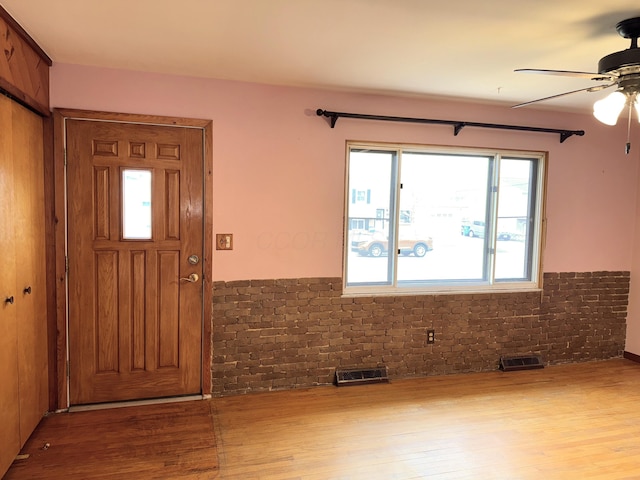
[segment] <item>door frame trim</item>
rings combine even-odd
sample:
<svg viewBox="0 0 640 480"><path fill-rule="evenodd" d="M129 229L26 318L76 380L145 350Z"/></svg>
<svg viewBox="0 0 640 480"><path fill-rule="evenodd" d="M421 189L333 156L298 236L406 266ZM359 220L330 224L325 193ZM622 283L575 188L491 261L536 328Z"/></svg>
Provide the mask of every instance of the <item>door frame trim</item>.
<svg viewBox="0 0 640 480"><path fill-rule="evenodd" d="M193 128L201 129L203 134L204 188L203 204L204 238L203 279L203 307L201 385L201 395L208 396L212 393L211 363L212 359L212 304L211 299L213 279L213 165L212 120L96 111L60 108L53 108L53 198L48 198L53 204L54 215L55 273L55 311L49 313L49 325L55 325L56 336L55 343L55 366L49 370L54 379L50 383L56 391L49 396L51 400L55 399L55 405L50 405L52 410L65 410L69 408L69 389L67 365L68 346L66 251L67 239L65 156L66 138L66 119L76 119Z"/></svg>

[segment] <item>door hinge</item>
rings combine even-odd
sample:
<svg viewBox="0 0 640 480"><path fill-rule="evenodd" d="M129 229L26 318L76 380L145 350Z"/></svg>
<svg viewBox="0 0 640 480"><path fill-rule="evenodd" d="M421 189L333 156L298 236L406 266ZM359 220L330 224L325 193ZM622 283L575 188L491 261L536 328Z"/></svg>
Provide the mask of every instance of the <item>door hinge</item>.
<svg viewBox="0 0 640 480"><path fill-rule="evenodd" d="M65 147L64 152L64 165L66 168L67 164L67 150Z"/></svg>
<svg viewBox="0 0 640 480"><path fill-rule="evenodd" d="M65 273L69 274L69 260L68 256L65 256Z"/></svg>
<svg viewBox="0 0 640 480"><path fill-rule="evenodd" d="M68 379L70 376L70 365L68 359L66 362L66 375Z"/></svg>

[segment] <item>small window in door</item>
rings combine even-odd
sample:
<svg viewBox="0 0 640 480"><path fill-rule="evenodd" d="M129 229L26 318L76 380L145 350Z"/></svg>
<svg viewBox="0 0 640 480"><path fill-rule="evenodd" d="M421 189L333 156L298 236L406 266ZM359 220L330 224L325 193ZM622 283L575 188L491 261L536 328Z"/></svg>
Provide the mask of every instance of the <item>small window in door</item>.
<svg viewBox="0 0 640 480"><path fill-rule="evenodd" d="M143 240L152 238L152 217L151 213L152 199L151 190L152 176L150 170L132 169L123 169L122 174L122 238L125 240Z"/></svg>

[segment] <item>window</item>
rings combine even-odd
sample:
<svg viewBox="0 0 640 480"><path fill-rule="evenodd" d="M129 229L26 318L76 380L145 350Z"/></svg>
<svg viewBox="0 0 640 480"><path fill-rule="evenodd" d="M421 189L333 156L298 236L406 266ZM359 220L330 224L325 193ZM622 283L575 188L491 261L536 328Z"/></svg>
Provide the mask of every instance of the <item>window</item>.
<svg viewBox="0 0 640 480"><path fill-rule="evenodd" d="M539 288L539 283L543 188L545 155L538 152L518 152L388 145L366 145L350 143L348 149L347 192L367 191L367 202L357 201L357 194L346 204L345 293L451 292L456 291L511 290Z"/></svg>
<svg viewBox="0 0 640 480"><path fill-rule="evenodd" d="M122 238L125 240L136 240L151 239L152 235L151 220L152 220L151 209L151 184L152 176L150 170L128 169L123 169L122 174Z"/></svg>

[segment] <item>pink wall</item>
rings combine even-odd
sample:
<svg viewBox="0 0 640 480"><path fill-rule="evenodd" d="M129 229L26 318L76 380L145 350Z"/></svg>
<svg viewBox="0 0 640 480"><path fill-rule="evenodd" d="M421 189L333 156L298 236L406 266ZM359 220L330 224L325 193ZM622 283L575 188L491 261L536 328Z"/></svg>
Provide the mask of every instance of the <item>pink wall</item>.
<svg viewBox="0 0 640 480"><path fill-rule="evenodd" d="M626 345L625 350L640 356L640 194L637 198L635 221L636 229L634 239L634 253L632 262L630 284L631 285L627 320Z"/></svg>
<svg viewBox="0 0 640 480"><path fill-rule="evenodd" d="M544 262L545 272L619 270L632 270L640 128L635 124L633 154L624 156L625 126L607 127L584 115L437 100L355 94L143 73L55 63L51 71L52 107L59 107L213 119L214 169L214 231L234 233L234 251L215 251L213 280L341 276L345 151L346 139L448 145L479 146L548 151L550 160L548 174L547 207L548 224ZM339 119L335 130L315 114L316 108L374 114L514 124L586 130L585 137L573 137L561 144L557 135L466 128L456 138L449 126L414 125Z"/></svg>

